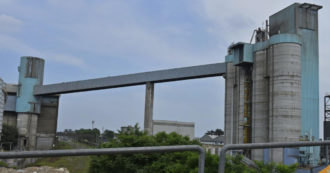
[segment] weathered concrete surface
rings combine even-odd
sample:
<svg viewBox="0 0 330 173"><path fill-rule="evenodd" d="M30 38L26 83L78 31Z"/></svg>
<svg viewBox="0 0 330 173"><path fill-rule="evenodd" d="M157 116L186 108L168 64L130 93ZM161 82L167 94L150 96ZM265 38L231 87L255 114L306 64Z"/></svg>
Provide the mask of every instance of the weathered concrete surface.
<svg viewBox="0 0 330 173"><path fill-rule="evenodd" d="M263 50L255 52L254 56L253 75L252 74L253 82L253 94L252 98L253 104L252 109L253 113L252 122L252 143L263 143L268 142L269 138L268 139L269 133L269 122L268 118L269 113L268 109L269 105L268 99L269 99L268 89L269 91L269 82L268 84L269 79L267 76L267 50ZM257 160L263 160L264 155L263 154L263 150L252 150L252 159Z"/></svg>
<svg viewBox="0 0 330 173"><path fill-rule="evenodd" d="M17 126L19 137L18 145L21 150L35 150L36 148L36 141L37 131L38 115L34 114L24 113L18 113L17 118Z"/></svg>
<svg viewBox="0 0 330 173"><path fill-rule="evenodd" d="M298 141L301 133L301 47L299 44L291 43L284 43L275 45L270 48L272 52L271 60L272 64L269 69L270 73L270 110L270 142L289 142ZM273 149L271 152L272 161L281 162L283 158L283 149Z"/></svg>
<svg viewBox="0 0 330 173"><path fill-rule="evenodd" d="M226 136L225 143L228 144L232 144L236 143L234 135L237 128L235 125L234 116L234 109L235 111L234 104L234 88L236 87L235 82L235 71L236 67L234 66L232 62L228 62L227 65L227 72L225 76L224 76L226 80L225 103L225 138Z"/></svg>
<svg viewBox="0 0 330 173"><path fill-rule="evenodd" d="M144 129L149 135L153 134L153 110L154 92L154 83L152 83L148 82L146 85L146 90L145 103L145 107L144 124Z"/></svg>

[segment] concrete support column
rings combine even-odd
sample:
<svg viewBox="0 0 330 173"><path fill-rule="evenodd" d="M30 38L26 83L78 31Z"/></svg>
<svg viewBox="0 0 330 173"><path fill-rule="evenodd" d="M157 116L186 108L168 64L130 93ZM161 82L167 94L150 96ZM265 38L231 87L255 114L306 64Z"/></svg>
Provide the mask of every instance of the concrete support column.
<svg viewBox="0 0 330 173"><path fill-rule="evenodd" d="M150 135L154 134L153 133L153 109L154 91L154 83L150 83L149 81L146 85L146 91L145 104L145 108L144 125L144 130Z"/></svg>

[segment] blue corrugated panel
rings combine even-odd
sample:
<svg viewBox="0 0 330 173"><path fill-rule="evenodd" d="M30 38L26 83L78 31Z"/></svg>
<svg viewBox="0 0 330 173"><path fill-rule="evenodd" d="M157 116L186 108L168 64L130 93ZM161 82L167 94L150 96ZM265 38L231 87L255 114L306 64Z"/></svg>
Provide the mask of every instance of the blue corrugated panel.
<svg viewBox="0 0 330 173"><path fill-rule="evenodd" d="M302 90L302 106L301 104L302 109L301 113L302 119L302 129L301 134L310 136L314 137L314 140L319 140L319 68L318 41L317 32L312 30L304 29L299 29L298 33L301 35L302 45L302 56L301 54L302 60L302 80L301 78L302 84L301 86ZM318 160L320 149L319 151L319 147L313 147L313 153L314 158ZM307 147L305 150L310 151Z"/></svg>
<svg viewBox="0 0 330 173"><path fill-rule="evenodd" d="M36 77L27 77L27 67L33 68L32 67L32 65L28 67L28 63L32 63L27 60L34 57L21 57L21 61L19 69L19 87L17 95L16 106L16 112L40 113L40 107L39 98L34 96L33 94L34 86L42 84L42 80L43 74L36 75L38 76ZM42 68L41 72L43 73L43 67L40 68ZM38 73L35 70L34 73ZM37 60L44 61L40 59L39 59Z"/></svg>

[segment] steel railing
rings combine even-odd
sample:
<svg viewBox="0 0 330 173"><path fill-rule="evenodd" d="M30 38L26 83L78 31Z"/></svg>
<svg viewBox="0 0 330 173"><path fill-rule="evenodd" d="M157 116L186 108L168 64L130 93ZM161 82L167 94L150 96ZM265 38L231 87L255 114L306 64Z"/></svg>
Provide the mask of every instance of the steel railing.
<svg viewBox="0 0 330 173"><path fill-rule="evenodd" d="M266 143L260 143L240 144L236 144L226 145L222 148L220 152L219 165L218 172L220 173L224 173L225 171L226 152L230 150L234 150L251 149L256 149L275 148L290 148L295 147L314 146L318 146L329 145L330 143L330 141L315 141L317 142L311 141L313 142L286 142Z"/></svg>
<svg viewBox="0 0 330 173"><path fill-rule="evenodd" d="M135 147L113 148L91 149L80 149L58 150L43 150L29 151L7 152L0 152L0 159L19 158L45 157L49 157L70 156L75 156L98 155L121 154L147 153L166 152L194 151L199 151L198 173L204 173L205 157L205 151L201 146L197 145L178 145L176 146L164 146L142 147Z"/></svg>

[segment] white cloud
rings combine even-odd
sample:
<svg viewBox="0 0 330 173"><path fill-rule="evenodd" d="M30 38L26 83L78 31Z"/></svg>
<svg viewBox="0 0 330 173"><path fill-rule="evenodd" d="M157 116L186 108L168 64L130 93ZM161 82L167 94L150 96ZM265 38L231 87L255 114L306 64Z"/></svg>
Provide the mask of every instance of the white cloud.
<svg viewBox="0 0 330 173"><path fill-rule="evenodd" d="M10 32L16 32L20 30L23 23L22 21L11 16L5 15L6 14L1 14L0 17L0 33L7 32L5 33Z"/></svg>
<svg viewBox="0 0 330 173"><path fill-rule="evenodd" d="M87 67L86 66L85 62L83 60L67 54L66 54L47 52L40 51L32 47L20 40L10 36L6 35L0 34L0 50L7 50L18 53L22 56L34 56L43 58L51 61L83 68Z"/></svg>

